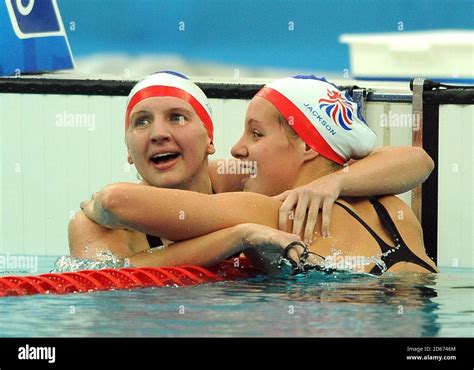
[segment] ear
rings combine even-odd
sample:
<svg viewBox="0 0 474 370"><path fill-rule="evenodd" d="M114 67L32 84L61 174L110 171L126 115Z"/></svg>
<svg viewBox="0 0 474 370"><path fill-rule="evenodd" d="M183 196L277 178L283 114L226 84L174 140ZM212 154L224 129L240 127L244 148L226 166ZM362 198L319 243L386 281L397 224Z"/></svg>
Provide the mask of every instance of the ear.
<svg viewBox="0 0 474 370"><path fill-rule="evenodd" d="M206 150L206 152L209 156L210 155L214 154L216 150L212 141L209 140Z"/></svg>
<svg viewBox="0 0 474 370"><path fill-rule="evenodd" d="M132 165L133 164L133 160L130 154L128 152L128 155L127 160L130 165ZM127 153L129 149L127 138L127 135L125 135L124 140L125 143L127 148Z"/></svg>
<svg viewBox="0 0 474 370"><path fill-rule="evenodd" d="M319 153L315 151L306 144L305 145L304 157L304 162L306 162L314 159L319 156Z"/></svg>

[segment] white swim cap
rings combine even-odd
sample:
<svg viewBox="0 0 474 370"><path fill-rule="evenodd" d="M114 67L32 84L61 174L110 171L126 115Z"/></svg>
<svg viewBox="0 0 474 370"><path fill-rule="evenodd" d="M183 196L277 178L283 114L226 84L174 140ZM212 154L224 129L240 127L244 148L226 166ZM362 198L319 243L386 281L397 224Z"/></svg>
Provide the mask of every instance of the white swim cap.
<svg viewBox="0 0 474 370"><path fill-rule="evenodd" d="M128 129L130 122L130 113L136 104L143 100L151 97L170 96L179 98L189 103L192 107L203 123L208 133L209 138L213 141L213 133L212 110L207 98L203 91L194 83L185 76L176 72L166 71L162 71L148 76L134 86L129 95L127 100L126 121L125 129Z"/></svg>
<svg viewBox="0 0 474 370"><path fill-rule="evenodd" d="M352 100L347 91L341 92L335 85L330 83L324 78L318 78L310 74L309 76L297 76L277 80L264 86L256 95L270 101L288 122L292 128L307 145L326 158L337 163L343 164L351 159L363 158L375 148L376 135L368 126L360 113L358 105Z"/></svg>

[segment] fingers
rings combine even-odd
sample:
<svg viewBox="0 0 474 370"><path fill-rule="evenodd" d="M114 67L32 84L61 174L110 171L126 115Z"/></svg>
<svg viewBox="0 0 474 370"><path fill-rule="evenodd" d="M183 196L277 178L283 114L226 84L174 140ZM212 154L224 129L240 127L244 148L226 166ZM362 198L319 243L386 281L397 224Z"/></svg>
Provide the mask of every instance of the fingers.
<svg viewBox="0 0 474 370"><path fill-rule="evenodd" d="M288 222L290 214L298 200L298 195L293 192L292 192L288 194L290 195L285 196L285 200L280 208L279 215L279 229L283 231L288 232ZM286 193L288 192L286 192L280 195L280 196Z"/></svg>
<svg viewBox="0 0 474 370"><path fill-rule="evenodd" d="M83 201L81 204L81 209L83 210L84 214L90 218L91 218L92 208L92 201Z"/></svg>
<svg viewBox="0 0 474 370"><path fill-rule="evenodd" d="M315 226L317 222L320 204L320 198L316 198L311 201L311 203L308 212L304 236L304 240L305 244L309 244L313 242L314 232Z"/></svg>
<svg viewBox="0 0 474 370"><path fill-rule="evenodd" d="M86 207L88 207L91 202L95 200L95 199L98 195L98 192L94 192L91 197L91 200L86 200L82 202L81 201L80 207L83 211Z"/></svg>
<svg viewBox="0 0 474 370"><path fill-rule="evenodd" d="M94 214L94 201L90 200L85 200L87 201L83 201L80 205L80 207L86 216L87 217L92 220L96 222L96 218Z"/></svg>
<svg viewBox="0 0 474 370"><path fill-rule="evenodd" d="M90 201L84 201L82 202L81 202L80 206L81 210L84 210L87 206Z"/></svg>
<svg viewBox="0 0 474 370"><path fill-rule="evenodd" d="M301 254L304 252L304 248L303 247L298 245L293 245L295 246L292 246L287 255L287 257L294 261L294 262L299 263L300 261Z"/></svg>
<svg viewBox="0 0 474 370"><path fill-rule="evenodd" d="M288 191L286 191L282 193L272 197L274 199L282 202L285 201L285 200L290 192Z"/></svg>
<svg viewBox="0 0 474 370"><path fill-rule="evenodd" d="M322 215L322 237L326 237L330 235L330 224L334 202L334 200L332 200L326 199L323 204Z"/></svg>
<svg viewBox="0 0 474 370"><path fill-rule="evenodd" d="M289 252L287 256L289 258L294 261L294 262L299 263L299 257L301 254L301 252L297 252L296 248L292 248Z"/></svg>
<svg viewBox="0 0 474 370"><path fill-rule="evenodd" d="M296 208L295 215L293 222L293 234L300 235L306 217L307 211L309 205L310 199L309 197L300 197L297 204Z"/></svg>
<svg viewBox="0 0 474 370"><path fill-rule="evenodd" d="M287 191L274 197L273 199L284 200L279 213L279 229L286 232L290 231L288 227L288 219L294 209L293 226L292 233L300 236L304 225L306 223L303 236L305 243L311 243L314 238L314 229L318 220L319 209L322 205L322 216L321 235L325 237L330 235L330 223L332 214L332 210L335 199L332 195L326 195L320 196L315 192L306 189L298 191Z"/></svg>

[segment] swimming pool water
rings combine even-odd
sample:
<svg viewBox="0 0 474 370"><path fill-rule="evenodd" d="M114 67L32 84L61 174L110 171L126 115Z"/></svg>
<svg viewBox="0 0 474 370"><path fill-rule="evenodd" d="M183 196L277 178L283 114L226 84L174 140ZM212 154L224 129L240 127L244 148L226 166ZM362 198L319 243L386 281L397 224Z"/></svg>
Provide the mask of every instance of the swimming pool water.
<svg viewBox="0 0 474 370"><path fill-rule="evenodd" d="M190 287L173 287L63 295L44 295L0 298L0 337L120 337L222 336L343 337L474 337L474 269L442 268L438 275L413 275L376 277L343 273L326 274L320 272L284 279L260 277L247 280L222 282ZM54 258L41 258L38 273L47 272L53 267Z"/></svg>

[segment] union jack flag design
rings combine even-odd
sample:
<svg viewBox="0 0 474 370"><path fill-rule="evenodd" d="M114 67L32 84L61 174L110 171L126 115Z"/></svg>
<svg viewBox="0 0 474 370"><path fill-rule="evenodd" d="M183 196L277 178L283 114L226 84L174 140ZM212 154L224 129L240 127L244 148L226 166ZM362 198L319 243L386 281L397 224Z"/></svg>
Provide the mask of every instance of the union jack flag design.
<svg viewBox="0 0 474 370"><path fill-rule="evenodd" d="M343 93L337 91L333 91L328 89L327 92L328 99L319 99L319 103L320 109L325 110L328 115L338 124L344 129L348 131L352 130L353 119L354 109L353 107L342 94Z"/></svg>

